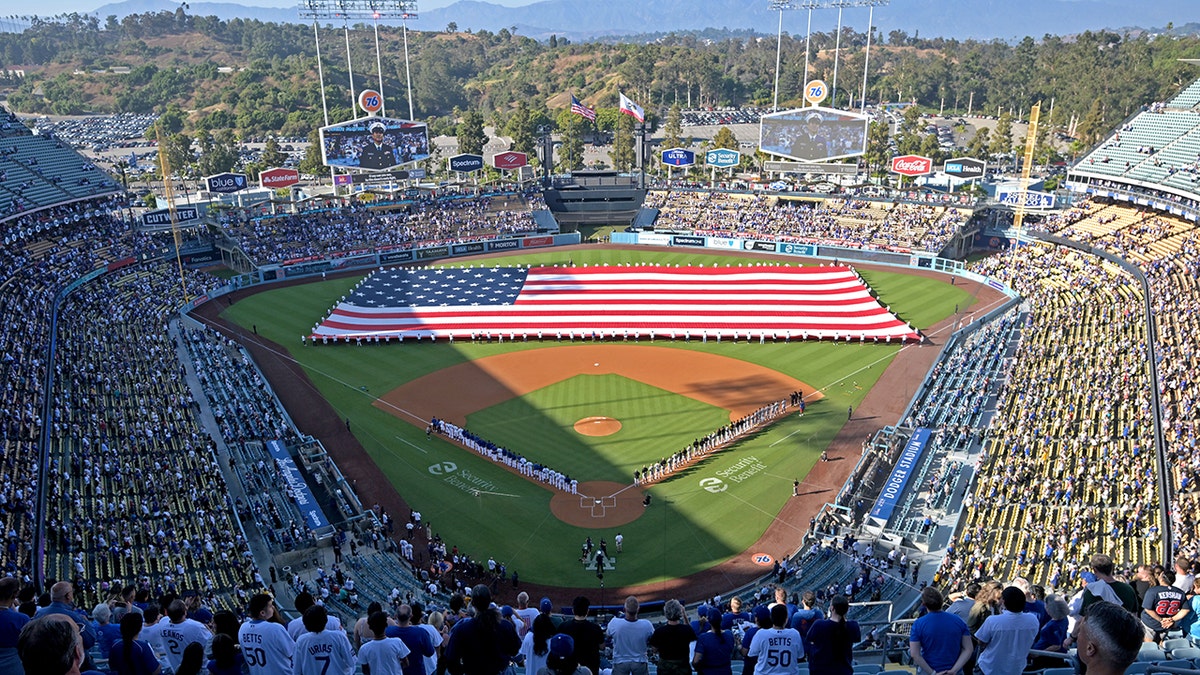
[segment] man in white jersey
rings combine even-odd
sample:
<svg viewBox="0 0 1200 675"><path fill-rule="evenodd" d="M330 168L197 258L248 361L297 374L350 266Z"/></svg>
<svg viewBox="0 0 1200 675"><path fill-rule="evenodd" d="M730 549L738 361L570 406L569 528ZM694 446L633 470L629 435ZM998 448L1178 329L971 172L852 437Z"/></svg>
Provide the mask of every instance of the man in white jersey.
<svg viewBox="0 0 1200 675"><path fill-rule="evenodd" d="M292 675L295 644L283 624L275 621L276 610L271 596L265 593L253 596L250 601L248 611L250 619L241 625L239 632L239 641L250 675Z"/></svg>
<svg viewBox="0 0 1200 675"><path fill-rule="evenodd" d="M315 600L309 592L305 591L297 594L294 602L296 609L302 616L293 619L287 625L287 631L291 638L295 640L306 631L303 622L303 615L307 609L315 604ZM344 631L339 617L335 615L329 615L326 629L334 631Z"/></svg>
<svg viewBox="0 0 1200 675"><path fill-rule="evenodd" d="M403 668L408 665L411 651L399 637L387 637L388 616L380 610L371 614L367 619L368 626L375 638L364 641L359 650L358 656L364 675L402 675Z"/></svg>
<svg viewBox="0 0 1200 675"><path fill-rule="evenodd" d="M625 601L623 617L619 616L612 619L607 628L607 634L612 640L613 651L612 656L613 667L612 671L613 675L646 675L648 671L648 659L647 650L648 640L655 629L648 620L638 619L639 603L636 597L630 595Z"/></svg>
<svg viewBox="0 0 1200 675"><path fill-rule="evenodd" d="M168 621L159 623L156 627L160 642L166 651L166 660L172 671L178 670L183 660L183 654L186 647L193 642L198 642L203 646L206 654L212 639L212 633L205 625L186 616L187 612L186 604L181 599L174 599L167 609Z"/></svg>
<svg viewBox="0 0 1200 675"><path fill-rule="evenodd" d="M297 638L294 656L293 675L349 675L353 673L356 662L349 640L343 631L327 630L328 612L322 605L314 605L304 612L304 627L309 631Z"/></svg>
<svg viewBox="0 0 1200 675"><path fill-rule="evenodd" d="M517 595L517 606L514 610L514 614L520 617L520 623L516 624L518 636L523 639L525 634L532 626L533 621L540 613L538 608L529 607L529 597L527 593L523 591Z"/></svg>
<svg viewBox="0 0 1200 675"><path fill-rule="evenodd" d="M783 627L788 623L788 607L784 604L776 604L771 609L772 628L758 630L754 635L747 655L757 659L753 675L798 675L800 667L800 662L803 656L803 642L798 630Z"/></svg>

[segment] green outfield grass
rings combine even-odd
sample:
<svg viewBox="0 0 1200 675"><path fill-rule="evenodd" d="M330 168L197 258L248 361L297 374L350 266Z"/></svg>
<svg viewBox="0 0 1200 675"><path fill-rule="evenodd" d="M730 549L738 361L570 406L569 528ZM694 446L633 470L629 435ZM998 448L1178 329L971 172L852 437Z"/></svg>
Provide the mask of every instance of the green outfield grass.
<svg viewBox="0 0 1200 675"><path fill-rule="evenodd" d="M419 419L410 424L372 405L377 397L412 379L455 364L515 350L540 349L549 345L534 343L471 344L461 342L366 346L301 346L300 338L359 280L358 276L269 290L237 302L223 316L287 348L340 416L352 420L354 434L402 496L447 540L478 559L491 555L532 582L574 587L595 585L595 576L576 561L584 537L613 539L616 529L592 530L565 525L549 512L550 492L436 437L427 441ZM808 383L824 393L803 418L791 416L649 489L655 501L640 519L621 527L626 549L606 581L610 586L664 581L698 571L747 552L789 498L793 479L803 480L821 452L846 422L846 407L858 407L900 346L817 343L672 343L659 340L654 346L707 352L759 364ZM471 430L580 479L629 481L633 468L661 458L727 422L729 412L617 376L578 376L471 415ZM970 305L971 297L959 286L897 272L868 270L861 273L883 302L919 329L929 326ZM598 248L565 252L552 250L500 258L487 264L729 264L730 258L670 250L608 251ZM628 424L616 436L586 438L570 430L576 418L604 414ZM833 499L841 485L805 485ZM919 381L894 394L911 398ZM798 542L808 523L793 523ZM617 413L596 412L607 404ZM775 557L791 551L765 551Z"/></svg>

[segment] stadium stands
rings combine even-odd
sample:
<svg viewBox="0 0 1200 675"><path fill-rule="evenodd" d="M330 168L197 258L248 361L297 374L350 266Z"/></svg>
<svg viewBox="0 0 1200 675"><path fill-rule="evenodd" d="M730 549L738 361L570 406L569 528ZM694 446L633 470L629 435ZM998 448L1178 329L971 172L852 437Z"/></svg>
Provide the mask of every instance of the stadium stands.
<svg viewBox="0 0 1200 675"><path fill-rule="evenodd" d="M417 246L485 239L501 235L518 235L536 232L537 228L527 206L515 210L507 199L451 199L423 200L401 203L384 209L367 209L360 207L337 208L303 214L260 217L245 221L224 223L228 234L236 239L245 253L258 264L263 264L354 250L372 250L376 248L412 248Z"/></svg>
<svg viewBox="0 0 1200 675"><path fill-rule="evenodd" d="M818 201L783 199L758 193L742 193L676 189L668 191L653 191L647 196L646 207L661 210L654 228L659 231L686 232L716 236L749 237L803 243L820 243L856 248L868 248L895 251L942 251L971 216L971 212L948 207L834 198Z"/></svg>

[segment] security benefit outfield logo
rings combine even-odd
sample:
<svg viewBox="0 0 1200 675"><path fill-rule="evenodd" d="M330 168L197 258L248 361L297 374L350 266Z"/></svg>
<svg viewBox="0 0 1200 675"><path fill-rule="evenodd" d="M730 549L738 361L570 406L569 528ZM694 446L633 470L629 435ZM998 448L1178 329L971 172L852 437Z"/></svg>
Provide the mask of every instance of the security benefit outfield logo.
<svg viewBox="0 0 1200 675"><path fill-rule="evenodd" d="M427 128L423 123L380 117L368 117L320 128L320 138L324 165L332 167L373 171L385 171L429 158L430 152Z"/></svg>
<svg viewBox="0 0 1200 675"><path fill-rule="evenodd" d="M431 464L427 470L431 475L441 478L443 482L474 497L478 497L482 495L493 495L511 497L518 496L510 494L499 492L496 484L465 469L461 469L452 461L448 460Z"/></svg>
<svg viewBox="0 0 1200 675"><path fill-rule="evenodd" d="M699 482L700 488L711 493L718 494L727 490L730 483L737 484L749 479L768 468L755 456L748 456L735 463L730 467L716 472L716 477L710 477L702 478Z"/></svg>

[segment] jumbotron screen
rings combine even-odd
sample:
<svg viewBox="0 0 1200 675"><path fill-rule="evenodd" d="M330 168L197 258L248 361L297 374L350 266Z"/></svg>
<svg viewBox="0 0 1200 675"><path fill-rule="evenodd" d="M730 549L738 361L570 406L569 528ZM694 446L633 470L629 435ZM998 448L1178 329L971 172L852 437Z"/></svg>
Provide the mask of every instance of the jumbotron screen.
<svg viewBox="0 0 1200 675"><path fill-rule="evenodd" d="M379 117L369 117L320 128L320 136L324 165L332 167L373 171L385 171L428 158L430 154L427 126L423 123Z"/></svg>
<svg viewBox="0 0 1200 675"><path fill-rule="evenodd" d="M763 116L760 123L760 149L765 153L806 162L818 162L861 155L865 153L870 116L823 107L810 107L783 111Z"/></svg>

